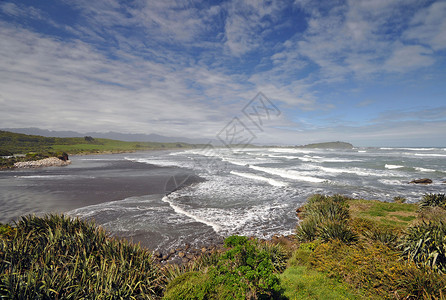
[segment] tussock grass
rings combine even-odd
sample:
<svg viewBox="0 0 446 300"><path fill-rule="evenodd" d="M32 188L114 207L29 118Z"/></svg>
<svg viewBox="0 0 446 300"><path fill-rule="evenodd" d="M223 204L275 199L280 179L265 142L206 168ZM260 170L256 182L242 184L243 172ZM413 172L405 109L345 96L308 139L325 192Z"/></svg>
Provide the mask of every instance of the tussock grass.
<svg viewBox="0 0 446 300"><path fill-rule="evenodd" d="M0 241L0 294L2 298L35 299L99 299L103 298L124 299L156 299L161 297L165 281L164 277L153 260L150 252L126 241L109 238L105 232L92 223L57 215L48 215L43 217L28 216L24 217L16 223L14 236L10 237L3 235Z"/></svg>
<svg viewBox="0 0 446 300"><path fill-rule="evenodd" d="M357 236L350 228L348 221L350 217L349 208L346 202L348 198L340 195L328 196L316 194L308 199L308 201L303 208L301 214L303 219L296 229L296 236L301 241L312 241L316 239L320 239L324 241L328 241L334 239L338 239L346 243L352 243L357 240Z"/></svg>

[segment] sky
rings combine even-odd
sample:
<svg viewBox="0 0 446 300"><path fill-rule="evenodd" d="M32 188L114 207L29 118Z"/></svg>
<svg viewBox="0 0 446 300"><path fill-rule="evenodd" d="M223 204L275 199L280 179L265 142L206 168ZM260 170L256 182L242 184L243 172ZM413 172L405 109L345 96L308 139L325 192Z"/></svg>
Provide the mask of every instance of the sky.
<svg viewBox="0 0 446 300"><path fill-rule="evenodd" d="M208 1L137 0L133 1L99 0L18 1L0 0L0 128L38 127L43 129L88 132L154 133L163 135L219 139L224 142L248 140L255 144L297 145L329 141L346 141L358 146L379 146L446 147L446 1L411 0L291 1L266 1L254 0Z"/></svg>

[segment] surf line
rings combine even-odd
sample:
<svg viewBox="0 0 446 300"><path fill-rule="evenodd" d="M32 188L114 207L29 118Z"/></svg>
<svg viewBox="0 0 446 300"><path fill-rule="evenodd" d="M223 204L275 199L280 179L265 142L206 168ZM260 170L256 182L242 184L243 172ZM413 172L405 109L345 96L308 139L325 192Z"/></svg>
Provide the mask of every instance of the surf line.
<svg viewBox="0 0 446 300"><path fill-rule="evenodd" d="M162 201L168 203L170 206L176 213L184 215L196 221L212 227L214 231L218 233L222 229L219 225L212 222L210 222L204 219L194 215L186 211L180 207L174 204L169 198L169 193L162 198Z"/></svg>

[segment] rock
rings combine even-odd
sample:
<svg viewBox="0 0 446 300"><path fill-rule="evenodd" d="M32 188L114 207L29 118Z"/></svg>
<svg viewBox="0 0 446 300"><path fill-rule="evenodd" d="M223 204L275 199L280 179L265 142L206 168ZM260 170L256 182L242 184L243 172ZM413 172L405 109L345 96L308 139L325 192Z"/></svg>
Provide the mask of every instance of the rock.
<svg viewBox="0 0 446 300"><path fill-rule="evenodd" d="M424 179L416 179L411 181L410 183L413 184L431 184L433 181L432 180L427 178L422 178Z"/></svg>
<svg viewBox="0 0 446 300"><path fill-rule="evenodd" d="M189 261L189 259L185 258L183 258L181 262L184 264L188 263Z"/></svg>
<svg viewBox="0 0 446 300"><path fill-rule="evenodd" d="M158 258L161 258L162 256L160 252L158 251L157 251L153 253L154 256Z"/></svg>
<svg viewBox="0 0 446 300"><path fill-rule="evenodd" d="M208 249L206 247L202 247L201 250L202 253L205 253Z"/></svg>
<svg viewBox="0 0 446 300"><path fill-rule="evenodd" d="M194 259L194 255L190 253L186 255L186 258L190 260Z"/></svg>
<svg viewBox="0 0 446 300"><path fill-rule="evenodd" d="M67 153L63 152L57 156L57 158L63 161L67 161L69 160L68 155Z"/></svg>
<svg viewBox="0 0 446 300"><path fill-rule="evenodd" d="M176 252L176 250L175 249L171 249L169 253L171 254L175 254Z"/></svg>
<svg viewBox="0 0 446 300"><path fill-rule="evenodd" d="M168 260L169 259L169 255L163 255L162 260Z"/></svg>
<svg viewBox="0 0 446 300"><path fill-rule="evenodd" d="M51 158L47 158L39 160L34 161L16 162L13 167L20 168L34 168L43 167L60 166L64 166L68 165L72 162L68 160L66 161L62 160L56 157L49 157Z"/></svg>
<svg viewBox="0 0 446 300"><path fill-rule="evenodd" d="M183 252L179 252L178 255L180 258L183 258L187 255Z"/></svg>

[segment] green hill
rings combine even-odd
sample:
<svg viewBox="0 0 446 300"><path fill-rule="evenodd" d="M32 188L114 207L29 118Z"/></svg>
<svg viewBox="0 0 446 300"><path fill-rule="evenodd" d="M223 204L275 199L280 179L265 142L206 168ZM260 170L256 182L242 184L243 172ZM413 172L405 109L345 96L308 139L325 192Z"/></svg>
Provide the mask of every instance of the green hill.
<svg viewBox="0 0 446 300"><path fill-rule="evenodd" d="M344 142L336 141L337 142L333 142L315 143L309 144L302 146L298 146L298 148L310 148L329 149L352 149L354 146L352 144Z"/></svg>
<svg viewBox="0 0 446 300"><path fill-rule="evenodd" d="M6 131L0 131L0 169L8 168L12 168L15 162L23 161L36 160L53 156L62 156L63 153L72 154L117 153L150 150L175 149L196 148L204 147L203 145L182 143L132 142L127 142L108 139L94 138L90 136L69 138L47 137L15 133Z"/></svg>
<svg viewBox="0 0 446 300"><path fill-rule="evenodd" d="M162 149L191 148L199 147L197 145L182 143L167 143L145 142L127 142L108 139L98 139L88 136L83 138L79 137L68 138L46 137L35 135L29 135L9 132L7 131L0 131L0 152L7 155L11 153L16 154L25 154L31 152L43 153L44 152L58 152L62 151L71 154L82 154L108 152L122 152L143 150Z"/></svg>

